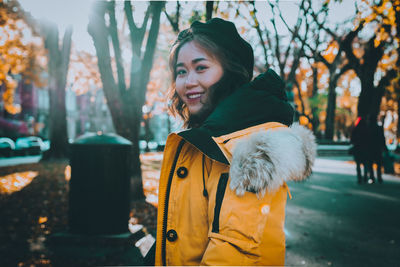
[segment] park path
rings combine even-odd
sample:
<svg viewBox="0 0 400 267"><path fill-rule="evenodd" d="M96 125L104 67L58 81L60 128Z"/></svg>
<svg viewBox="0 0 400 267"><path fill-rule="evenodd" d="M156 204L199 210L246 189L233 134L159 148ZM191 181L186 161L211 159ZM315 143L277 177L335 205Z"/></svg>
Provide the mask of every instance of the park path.
<svg viewBox="0 0 400 267"><path fill-rule="evenodd" d="M357 185L356 180L355 164L346 158L340 160L333 158L318 158L313 169L313 173L307 182L301 183L288 183L293 197L288 201L285 225L287 240L286 264L290 266L399 266L400 258L400 193L400 177L384 174L384 184L369 184Z"/></svg>

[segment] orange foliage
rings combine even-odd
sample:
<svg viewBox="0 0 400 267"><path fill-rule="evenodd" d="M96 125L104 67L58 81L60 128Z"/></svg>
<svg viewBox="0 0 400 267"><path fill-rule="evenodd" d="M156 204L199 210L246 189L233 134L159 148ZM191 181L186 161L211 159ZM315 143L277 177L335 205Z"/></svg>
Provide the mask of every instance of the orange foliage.
<svg viewBox="0 0 400 267"><path fill-rule="evenodd" d="M97 57L86 52L82 51L78 51L71 54L69 69L68 78L70 82L71 89L78 95L87 94L91 89L97 90L102 88L101 78L99 73L97 61Z"/></svg>
<svg viewBox="0 0 400 267"><path fill-rule="evenodd" d="M170 83L170 75L168 63L167 59L160 54L155 60L150 75L150 79L147 85L146 97L146 101L145 105L150 109L151 113L145 116L152 116L158 114L165 113L167 109L167 96ZM147 117L144 118L147 119Z"/></svg>
<svg viewBox="0 0 400 267"><path fill-rule="evenodd" d="M313 83L313 75L311 67L303 62L299 67L296 73L296 78L301 88L300 92L304 105L304 114L308 116L311 120L314 116L318 116L319 122L319 126L318 130L324 131L326 127L325 123L326 117L326 100L323 102L323 92L327 93L329 80L328 70L324 64L319 62L313 64L318 68L318 86L318 96L312 97ZM337 97L336 102L337 108L335 118L336 128L347 136L357 113L357 108L358 96L354 94L354 90L352 81L358 77L354 71L348 71L342 75L337 84ZM305 125L311 128L309 120L306 116L300 116L299 120L300 124ZM299 108L301 104L296 87L293 91L295 96L294 101ZM331 47L326 50L332 52L335 46L336 45L331 45ZM312 112L314 109L314 115Z"/></svg>
<svg viewBox="0 0 400 267"><path fill-rule="evenodd" d="M361 0L359 7L359 11L355 20L355 24L359 24L362 20L367 24L373 22L378 22L378 26L375 26L374 29L376 36L374 43L375 47L379 46L380 42L388 40L391 36L391 27L395 28L396 24L395 10L393 0L382 0L382 5L375 5L373 0ZM391 26L389 27L381 27L384 25ZM395 38L398 39L398 33Z"/></svg>
<svg viewBox="0 0 400 267"><path fill-rule="evenodd" d="M160 114L167 112L168 105L167 101L169 88L171 81L168 59L169 57L169 51L177 36L173 31L169 23L165 24L161 24L160 29L158 45L158 49L154 57L154 61L152 69L150 73L150 78L147 87L145 104L149 113L144 115L144 119L151 118L153 115ZM187 21L183 21L181 29L189 27Z"/></svg>
<svg viewBox="0 0 400 267"><path fill-rule="evenodd" d="M28 171L26 172L20 172L14 173L1 177L0 178L0 194L10 194L19 191L32 182L32 181L38 174L38 172L34 171Z"/></svg>
<svg viewBox="0 0 400 267"><path fill-rule="evenodd" d="M40 224L42 224L48 221L48 218L46 217L39 217L38 222Z"/></svg>
<svg viewBox="0 0 400 267"><path fill-rule="evenodd" d="M6 89L3 95L4 107L7 112L13 114L19 113L22 108L18 105L14 104L14 93L18 83L15 78L15 75L19 74L23 76L24 80L28 82L34 82L41 87L43 84L39 77L40 73L43 69L43 67L36 58L44 57L44 50L42 42L40 38L34 36L35 34L24 21L20 10L16 3L12 2L1 2L0 7L0 85L4 84Z"/></svg>
<svg viewBox="0 0 400 267"><path fill-rule="evenodd" d="M332 41L327 48L322 54L323 57L330 63L332 63L337 55L339 50L339 46L337 42L336 41Z"/></svg>
<svg viewBox="0 0 400 267"><path fill-rule="evenodd" d="M313 75L312 71L311 66L307 64L303 61L300 65L296 72L296 79L300 85L300 89L301 97L303 101L304 105L304 114L312 117L311 110L311 104L308 98L312 97L313 83ZM319 82L317 86L319 90L327 89L326 88L327 83L322 82L322 76L326 70L326 66L320 62L316 62L318 70L319 68L318 75L318 80ZM300 98L298 94L298 90L295 88L293 91L295 96L294 101L299 108L301 105Z"/></svg>
<svg viewBox="0 0 400 267"><path fill-rule="evenodd" d="M65 180L68 182L70 181L71 177L71 166L69 165L67 165L64 171Z"/></svg>

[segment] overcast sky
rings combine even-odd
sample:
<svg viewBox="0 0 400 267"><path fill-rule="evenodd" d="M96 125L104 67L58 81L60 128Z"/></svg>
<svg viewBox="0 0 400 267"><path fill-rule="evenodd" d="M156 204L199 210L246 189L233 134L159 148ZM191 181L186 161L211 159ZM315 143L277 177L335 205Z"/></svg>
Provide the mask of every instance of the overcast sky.
<svg viewBox="0 0 400 267"><path fill-rule="evenodd" d="M88 18L91 6L93 1L85 0L70 0L66 1L60 0L20 0L21 5L24 9L32 14L36 19L46 19L55 22L59 25L60 32L63 32L70 23L73 27L73 39L76 49L81 50L85 50L94 54L94 49L91 38L87 31ZM329 21L336 22L340 22L351 17L354 13L354 0L345 0L340 4L332 1ZM299 0L280 0L279 2L284 17L288 24L292 25L296 22L298 9ZM271 12L264 1L257 1L256 5L259 11L259 18L268 20L271 16ZM144 13L144 8L146 4L139 1L135 1L134 5L138 12L136 15L139 20ZM278 31L283 35L288 31L280 20L277 20ZM203 4L198 1L193 1L185 5L186 7L192 5L201 8ZM168 9L173 9L176 2L167 3ZM221 7L224 4L220 3Z"/></svg>

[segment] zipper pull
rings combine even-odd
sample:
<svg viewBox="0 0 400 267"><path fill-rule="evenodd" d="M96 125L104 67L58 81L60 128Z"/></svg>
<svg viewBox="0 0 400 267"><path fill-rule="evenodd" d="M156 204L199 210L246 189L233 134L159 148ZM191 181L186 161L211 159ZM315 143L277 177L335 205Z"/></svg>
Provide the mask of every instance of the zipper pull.
<svg viewBox="0 0 400 267"><path fill-rule="evenodd" d="M283 185L286 189L290 199L292 199L292 195L291 194L288 186L286 182L285 181Z"/></svg>

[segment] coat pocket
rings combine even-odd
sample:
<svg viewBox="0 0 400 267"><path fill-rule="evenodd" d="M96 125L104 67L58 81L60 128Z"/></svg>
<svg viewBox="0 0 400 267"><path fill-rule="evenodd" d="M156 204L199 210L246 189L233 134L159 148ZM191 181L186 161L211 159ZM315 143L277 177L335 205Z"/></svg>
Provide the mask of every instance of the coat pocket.
<svg viewBox="0 0 400 267"><path fill-rule="evenodd" d="M216 207L214 215L213 227L214 233L218 233L229 236L236 239L245 240L257 244L261 242L267 222L270 218L271 194L266 194L262 199L258 199L256 194L247 191L243 196L239 196L227 186L230 180L226 178L224 180L220 179L221 187L221 192L224 188L224 192L222 195L223 201L219 199L217 194L216 203Z"/></svg>

